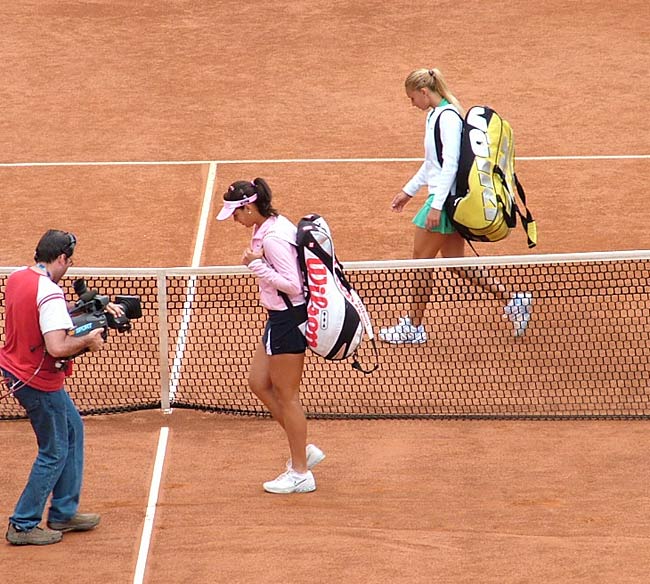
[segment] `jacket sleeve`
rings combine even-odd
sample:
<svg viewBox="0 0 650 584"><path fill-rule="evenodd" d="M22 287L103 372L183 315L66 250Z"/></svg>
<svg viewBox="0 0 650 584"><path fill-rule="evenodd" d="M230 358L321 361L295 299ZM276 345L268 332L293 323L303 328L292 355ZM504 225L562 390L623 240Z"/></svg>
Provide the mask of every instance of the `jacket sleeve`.
<svg viewBox="0 0 650 584"><path fill-rule="evenodd" d="M269 235L263 241L264 258L253 260L248 266L251 271L266 284L275 288L279 291L286 293L289 297L293 297L303 292L302 277L299 270L296 251L295 247L283 239Z"/></svg>
<svg viewBox="0 0 650 584"><path fill-rule="evenodd" d="M419 169L416 173L408 182L403 188L402 190L410 196L412 197L416 195L419 189L427 184L428 166L426 159L422 164Z"/></svg>
<svg viewBox="0 0 650 584"><path fill-rule="evenodd" d="M459 116L455 113L444 115L446 110L440 113L439 118L440 139L442 146L442 166L440 172L432 164L430 170L436 173L435 181L436 185L435 188L429 187L434 194L434 198L431 205L435 209L441 210L448 195L456 179L459 164L462 126L462 122ZM435 177L431 176L429 182L430 186Z"/></svg>

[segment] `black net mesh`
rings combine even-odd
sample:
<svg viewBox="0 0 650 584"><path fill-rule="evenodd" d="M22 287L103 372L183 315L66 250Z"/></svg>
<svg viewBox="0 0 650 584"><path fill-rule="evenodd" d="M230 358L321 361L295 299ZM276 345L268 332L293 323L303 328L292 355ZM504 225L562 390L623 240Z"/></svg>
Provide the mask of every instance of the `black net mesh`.
<svg viewBox="0 0 650 584"><path fill-rule="evenodd" d="M352 368L349 360L334 363L308 352L301 396L306 411L310 417L619 418L650 418L650 392L647 388L650 348L650 298L648 290L650 259L609 259L601 261L572 261L515 265L447 267L431 262L425 267L408 267L402 264L347 268L346 274L364 301L373 321L375 334L417 307L424 309L425 342L393 344L377 341L377 355L366 340L358 353L364 368L378 361L380 367L368 376ZM88 286L112 297L119 294L136 294L142 297L143 317L133 321L133 331L122 334L111 330L103 352L79 356L67 386L82 414L161 407L161 363L168 363L170 405L238 414L267 415L265 410L247 388L248 365L262 333L266 316L259 304L256 279L248 273L192 275L188 272L166 276L167 353L161 361L157 277L153 275L131 276L86 276ZM23 411L12 396L0 399L0 418L23 417ZM0 276L0 340L4 339L4 291L7 275ZM71 277L62 282L70 298L74 296ZM513 334L524 324L528 325L523 336Z"/></svg>

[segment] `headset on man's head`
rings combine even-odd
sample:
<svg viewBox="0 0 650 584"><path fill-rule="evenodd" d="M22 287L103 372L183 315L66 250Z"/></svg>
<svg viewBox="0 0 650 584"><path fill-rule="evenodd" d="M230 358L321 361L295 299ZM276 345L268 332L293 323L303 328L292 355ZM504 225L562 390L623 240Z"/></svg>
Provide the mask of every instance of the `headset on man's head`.
<svg viewBox="0 0 650 584"><path fill-rule="evenodd" d="M65 235L68 240L64 248L62 248L61 253L65 254L68 259L73 255L77 242L77 240L74 234L70 232L66 232Z"/></svg>

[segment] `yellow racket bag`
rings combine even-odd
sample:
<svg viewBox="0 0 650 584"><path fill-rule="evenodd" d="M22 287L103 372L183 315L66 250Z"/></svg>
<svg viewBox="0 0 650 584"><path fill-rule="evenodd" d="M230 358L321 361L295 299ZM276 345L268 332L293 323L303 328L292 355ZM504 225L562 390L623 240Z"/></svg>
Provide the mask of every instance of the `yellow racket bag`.
<svg viewBox="0 0 650 584"><path fill-rule="evenodd" d="M470 108L463 122L460 158L455 192L450 193L445 202L445 209L453 225L466 240L494 242L504 239L516 225L517 214L527 235L529 249L537 244L536 224L526 204L525 192L515 173L514 140L511 125L488 106L475 106ZM435 136L439 141L439 128L434 128ZM438 147L439 154L443 148Z"/></svg>

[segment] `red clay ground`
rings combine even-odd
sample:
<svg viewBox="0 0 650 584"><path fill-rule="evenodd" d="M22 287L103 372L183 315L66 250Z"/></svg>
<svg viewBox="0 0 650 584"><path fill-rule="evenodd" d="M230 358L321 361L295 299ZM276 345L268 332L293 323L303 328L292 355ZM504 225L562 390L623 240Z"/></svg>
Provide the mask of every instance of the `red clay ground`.
<svg viewBox="0 0 650 584"><path fill-rule="evenodd" d="M463 104L488 103L513 123L520 157L649 154L650 134L647 117L648 69L646 2L631 0L615 6L604 1L491 4L474 1L424 3L316 2L216 3L191 1L61 2L19 0L2 6L3 162L242 160L293 158L416 158L422 155L423 114L409 107L401 86L408 71L417 66L439 66ZM273 422L176 411L170 418L151 412L89 418L84 508L101 511L104 524L94 533L67 536L63 544L44 549L0 547L3 580L113 583L132 582L159 427L170 423L171 435L146 579L150 583L201 582L537 582L644 583L648 569L648 474L642 448L647 423L413 422L311 422L311 433L329 455L317 473L319 491L306 497L284 498L264 495L259 484L282 470L284 444ZM27 264L38 236L51 225L73 230L81 239L76 263L89 266L170 266L190 264L208 166L29 167L1 167L3 236L0 265ZM265 176L274 188L279 208L294 219L313 210L326 216L333 228L342 261L410 258L412 209L401 217L388 212L389 201L417 168L417 163L217 165L216 200L233 179ZM650 248L647 211L641 191L650 177L648 160L521 160L517 166L539 225L540 243L533 253ZM0 507L8 517L27 474L35 448L28 424L21 421L0 423L2 442ZM210 223L201 264L236 264L248 235L236 226ZM529 253L519 232L500 244L479 248L483 255Z"/></svg>

